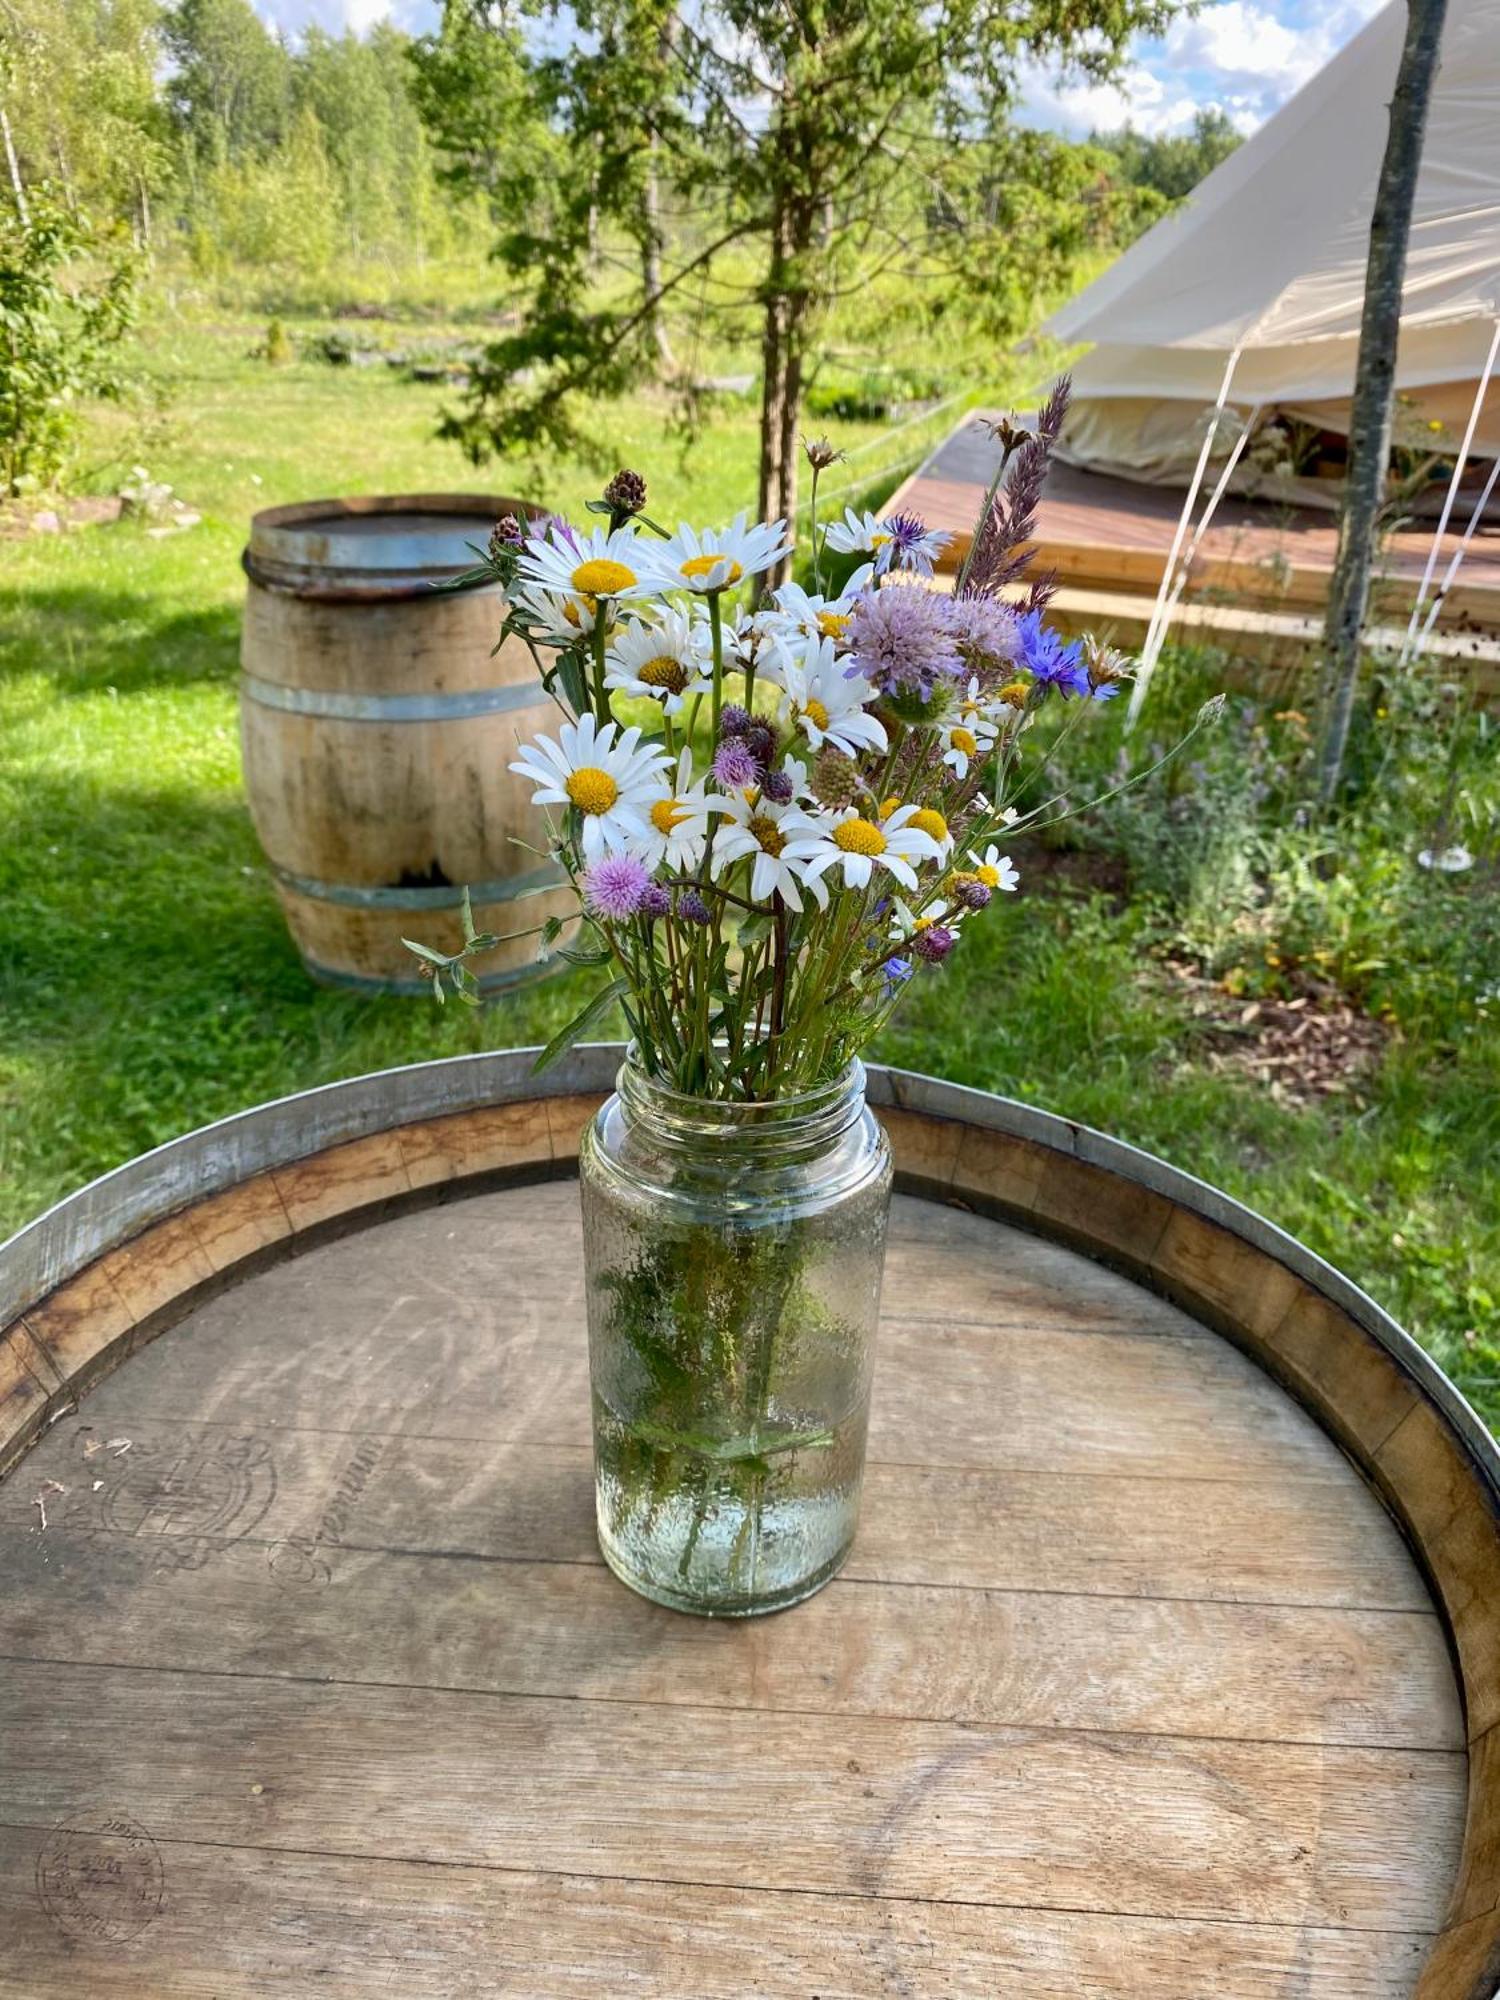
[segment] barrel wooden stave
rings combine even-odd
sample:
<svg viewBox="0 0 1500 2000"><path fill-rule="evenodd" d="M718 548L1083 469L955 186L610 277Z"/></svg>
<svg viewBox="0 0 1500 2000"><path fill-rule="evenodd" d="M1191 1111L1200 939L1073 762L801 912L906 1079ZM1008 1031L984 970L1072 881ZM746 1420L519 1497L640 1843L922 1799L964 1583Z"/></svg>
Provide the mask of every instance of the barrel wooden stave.
<svg viewBox="0 0 1500 2000"><path fill-rule="evenodd" d="M729 1632L643 1606L604 1574L592 1553L576 1198L569 1186L525 1185L393 1219L210 1296L205 1276L429 1193L553 1175L569 1161L589 1099L526 1100L521 1057L437 1065L385 1082L386 1130L354 1084L279 1108L252 1178L192 1204L22 1313L32 1373L50 1380L130 1351L178 1293L192 1317L103 1386L0 1491L2 1760L13 1811L0 1810L0 1887L18 1993L59 1995L97 1962L96 1991L155 2000L191 1964L225 1991L274 1993L261 1868L340 1995L365 1995L395 1962L414 1997L504 1975L550 1992L614 1989L627 1969L648 1994L910 1990L1068 2000L1093 1985L1120 1997L1482 2000L1495 1940L1497 1786L1483 1697L1484 1638L1462 1635L1463 1716L1433 1602L1382 1509L1320 1428L1202 1321L1065 1249L961 1209L897 1204L865 1525L846 1579L788 1618ZM1445 1546L1461 1528L1467 1584L1494 1608L1497 1553L1485 1501L1418 1378L1390 1436L1383 1378L1325 1292L1317 1316L1240 1211L1138 1156L1081 1162L1072 1130L1024 1113L1008 1132L911 1108L975 1095L898 1078L890 1128L905 1181L1079 1240L1095 1216L1107 1260L1150 1261L1254 1353L1309 1356L1285 1323L1306 1320L1328 1391L1348 1403L1347 1445L1383 1482L1447 1597ZM57 1925L56 1908L109 1921L86 1897L38 1899L93 1859L152 1889L151 1833L162 1842L162 1905L126 1953ZM419 1965L403 1947L407 1896L465 1899L466 1922ZM1425 1411L1450 1442L1446 1484L1391 1450ZM561 1086L582 1089L607 1068L585 1051ZM1231 1237L1206 1263L1183 1220ZM512 1102L458 1105L481 1075ZM38 1851L58 1821L80 1834L76 1850ZM52 1479L53 1525L39 1532L32 1502ZM709 1937L699 1926L730 1895L734 1918ZM339 1943L356 1907L367 1960ZM123 1335L108 1299L144 1316Z"/></svg>
<svg viewBox="0 0 1500 2000"><path fill-rule="evenodd" d="M461 943L460 900L469 888L477 927L502 936L573 916L576 902L553 864L533 849L539 828L526 785L507 769L519 747L555 716L528 650L513 638L493 651L504 611L504 596L492 589L438 592L404 580L379 598L380 573L372 572L366 595L350 593L346 571L325 597L316 561L328 542L302 524L312 514L314 529L332 505L274 510L253 535L242 650L241 742L247 798L294 940L314 977L370 990L425 991L403 936L449 952ZM481 983L501 986L536 969L536 937L505 944L482 962ZM271 586L256 580L266 552L288 548ZM419 498L398 503L417 515L425 503Z"/></svg>

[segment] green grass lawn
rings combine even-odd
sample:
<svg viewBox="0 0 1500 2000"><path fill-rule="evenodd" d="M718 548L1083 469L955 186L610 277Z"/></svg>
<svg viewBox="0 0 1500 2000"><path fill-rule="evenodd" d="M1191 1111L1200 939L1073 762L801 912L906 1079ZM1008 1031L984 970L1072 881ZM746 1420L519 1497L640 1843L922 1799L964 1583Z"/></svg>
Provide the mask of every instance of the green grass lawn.
<svg viewBox="0 0 1500 2000"><path fill-rule="evenodd" d="M459 1051L542 1040L580 1006L589 977L575 972L501 999L481 1012L331 993L310 985L287 938L239 789L235 685L245 523L258 506L335 492L478 488L573 500L598 477L577 467L476 473L430 435L441 392L403 382L386 369L335 370L307 361L275 372L247 358L260 324L208 328L162 320L145 343L150 369L173 389L167 429L143 447L118 414L99 419L93 456L139 455L205 516L199 527L158 540L131 524L0 543L0 1229L18 1225L98 1172L186 1129L268 1097L362 1071ZM1024 895L971 931L953 964L923 984L881 1052L889 1060L1028 1099L1154 1150L1247 1201L1343 1267L1409 1325L1493 1418L1500 1417L1500 1059L1492 1026L1410 1008L1378 1069L1353 1093L1308 1109L1278 1101L1251 1077L1209 1066L1203 1032L1160 967L1150 913L1081 890ZM753 502L754 420L749 408L723 415L685 457L662 408L642 401L608 422L608 456L649 470L656 511L717 516ZM876 426L848 427L840 443L877 441Z"/></svg>

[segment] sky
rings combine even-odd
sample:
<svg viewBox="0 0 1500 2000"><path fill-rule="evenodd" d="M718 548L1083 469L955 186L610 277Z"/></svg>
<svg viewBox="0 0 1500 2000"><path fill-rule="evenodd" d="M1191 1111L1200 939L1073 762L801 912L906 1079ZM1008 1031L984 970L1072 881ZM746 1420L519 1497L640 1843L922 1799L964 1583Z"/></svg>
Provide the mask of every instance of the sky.
<svg viewBox="0 0 1500 2000"><path fill-rule="evenodd" d="M1132 51L1118 86L1092 87L1034 70L1024 80L1024 117L1030 123L1076 136L1129 123L1149 133L1175 133L1189 127L1198 108L1220 105L1244 132L1253 130L1305 83L1386 0L1210 0L1194 18L1177 22L1165 38L1140 42ZM293 33L312 23L337 33L348 27L362 33L383 17L414 33L432 28L440 11L436 0L254 0L265 20Z"/></svg>

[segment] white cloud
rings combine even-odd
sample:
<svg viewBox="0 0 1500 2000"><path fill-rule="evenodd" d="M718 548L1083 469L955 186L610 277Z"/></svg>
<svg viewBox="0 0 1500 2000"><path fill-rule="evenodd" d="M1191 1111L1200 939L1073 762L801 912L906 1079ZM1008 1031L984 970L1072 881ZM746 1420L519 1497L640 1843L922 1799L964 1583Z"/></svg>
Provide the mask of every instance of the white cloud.
<svg viewBox="0 0 1500 2000"><path fill-rule="evenodd" d="M1172 133L1190 128L1198 104L1194 97L1141 63L1131 63L1111 85L1063 80L1037 65L1028 69L1021 79L1021 97L1026 123L1063 132L1071 137L1085 137L1090 131L1118 129L1128 123L1138 130L1152 134Z"/></svg>

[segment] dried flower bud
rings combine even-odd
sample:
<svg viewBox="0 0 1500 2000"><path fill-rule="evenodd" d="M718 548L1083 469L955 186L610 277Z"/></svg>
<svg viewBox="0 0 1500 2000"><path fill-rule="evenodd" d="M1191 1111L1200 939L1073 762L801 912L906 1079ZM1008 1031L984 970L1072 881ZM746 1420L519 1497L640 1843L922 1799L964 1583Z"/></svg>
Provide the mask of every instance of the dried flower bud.
<svg viewBox="0 0 1500 2000"><path fill-rule="evenodd" d="M668 916L671 908L670 894L661 884L653 882L648 884L643 893L638 913L647 922Z"/></svg>
<svg viewBox="0 0 1500 2000"><path fill-rule="evenodd" d="M765 770L770 766L775 756L777 742L776 733L769 723L758 717L751 717L742 739L758 766Z"/></svg>
<svg viewBox="0 0 1500 2000"><path fill-rule="evenodd" d="M810 440L804 437L801 441L803 450L809 464L814 470L821 471L838 462L843 462L847 456L845 452L834 447L827 437Z"/></svg>
<svg viewBox="0 0 1500 2000"><path fill-rule="evenodd" d="M782 804L790 803L795 795L795 783L790 773L784 770L767 771L760 787L765 798L775 803Z"/></svg>
<svg viewBox="0 0 1500 2000"><path fill-rule="evenodd" d="M1012 412L1004 416L995 420L980 418L979 423L992 439L1000 444L1004 453L1009 457L1030 434L1017 420Z"/></svg>
<svg viewBox="0 0 1500 2000"><path fill-rule="evenodd" d="M975 874L960 874L953 879L954 899L965 909L976 911L984 910L991 902L992 892L988 885Z"/></svg>
<svg viewBox="0 0 1500 2000"><path fill-rule="evenodd" d="M1129 676L1132 662L1123 653L1101 641L1093 633L1085 633L1081 641L1082 657L1092 687L1116 684Z"/></svg>
<svg viewBox="0 0 1500 2000"><path fill-rule="evenodd" d="M646 504L647 492L645 479L634 471L622 468L612 477L603 490L603 500L615 515L627 518L641 512Z"/></svg>
<svg viewBox="0 0 1500 2000"><path fill-rule="evenodd" d="M864 789L857 766L847 754L831 746L825 746L814 760L811 777L811 788L815 796L827 806L841 807L855 803Z"/></svg>
<svg viewBox="0 0 1500 2000"><path fill-rule="evenodd" d="M712 914L706 902L696 889L687 889L680 894L677 905L677 913L680 920L701 925L707 925L712 922Z"/></svg>
<svg viewBox="0 0 1500 2000"><path fill-rule="evenodd" d="M911 948L914 953L928 963L941 964L951 952L956 941L956 934L947 927L933 922L916 931L911 941Z"/></svg>
<svg viewBox="0 0 1500 2000"><path fill-rule="evenodd" d="M518 553L525 546L526 534L525 527L515 514L507 514L496 522L489 538L488 551L492 561L501 561Z"/></svg>

